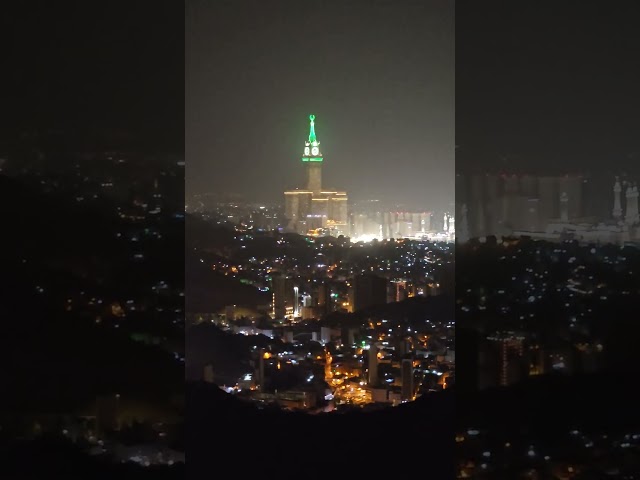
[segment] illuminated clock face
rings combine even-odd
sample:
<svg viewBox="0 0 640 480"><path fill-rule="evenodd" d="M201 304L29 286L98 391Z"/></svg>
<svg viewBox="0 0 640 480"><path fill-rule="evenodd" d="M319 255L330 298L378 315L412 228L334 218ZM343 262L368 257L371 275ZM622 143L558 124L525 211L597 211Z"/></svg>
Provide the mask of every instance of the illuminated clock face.
<svg viewBox="0 0 640 480"><path fill-rule="evenodd" d="M309 147L305 147L304 152L304 154L308 156L310 151Z"/></svg>
<svg viewBox="0 0 640 480"><path fill-rule="evenodd" d="M319 151L319 148L317 147L313 147L311 153L312 151L312 155L318 155Z"/></svg>

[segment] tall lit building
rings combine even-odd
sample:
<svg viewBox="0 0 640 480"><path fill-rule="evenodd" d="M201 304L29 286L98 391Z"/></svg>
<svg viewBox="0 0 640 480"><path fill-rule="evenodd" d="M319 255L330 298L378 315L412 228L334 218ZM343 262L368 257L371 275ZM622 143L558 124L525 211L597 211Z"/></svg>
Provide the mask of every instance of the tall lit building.
<svg viewBox="0 0 640 480"><path fill-rule="evenodd" d="M401 365L401 371L402 383L401 396L403 401L410 401L414 399L414 377L413 360L409 358L407 359L403 359Z"/></svg>
<svg viewBox="0 0 640 480"><path fill-rule="evenodd" d="M497 355L498 385L503 386L513 385L526 376L526 366L524 362L524 337L510 332L500 332L486 338L496 347L494 351Z"/></svg>
<svg viewBox="0 0 640 480"><path fill-rule="evenodd" d="M310 114L310 131L308 139L305 143L302 159L306 172L306 184L304 188L285 191L285 213L288 223L288 229L301 234L316 233L322 233L336 236L341 235L348 235L348 198L346 192L322 188L322 175L323 155L320 149L320 143L317 139L315 131L315 116Z"/></svg>
<svg viewBox="0 0 640 480"><path fill-rule="evenodd" d="M274 272L271 279L272 301L272 316L276 319L281 319L285 317L288 308L294 308L295 299L293 294L294 290L291 279L282 273L278 272Z"/></svg>

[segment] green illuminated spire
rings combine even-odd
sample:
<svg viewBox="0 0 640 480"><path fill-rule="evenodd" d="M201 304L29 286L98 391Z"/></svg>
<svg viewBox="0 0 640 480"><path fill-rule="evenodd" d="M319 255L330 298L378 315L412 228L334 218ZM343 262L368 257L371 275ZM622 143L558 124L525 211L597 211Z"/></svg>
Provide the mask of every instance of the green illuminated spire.
<svg viewBox="0 0 640 480"><path fill-rule="evenodd" d="M305 142L304 153L302 157L303 162L323 162L322 154L320 151L319 143L316 136L315 129L315 115L309 115L310 123L310 131L309 135L308 142Z"/></svg>
<svg viewBox="0 0 640 480"><path fill-rule="evenodd" d="M311 114L310 116L309 114L310 123L310 127L309 142L311 143L316 142L316 137L314 125L315 115Z"/></svg>

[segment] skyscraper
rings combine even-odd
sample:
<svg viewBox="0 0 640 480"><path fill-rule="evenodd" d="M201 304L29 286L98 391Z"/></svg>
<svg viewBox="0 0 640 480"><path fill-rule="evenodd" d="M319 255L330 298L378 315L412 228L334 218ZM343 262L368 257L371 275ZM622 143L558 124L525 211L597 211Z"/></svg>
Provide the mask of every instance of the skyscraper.
<svg viewBox="0 0 640 480"><path fill-rule="evenodd" d="M351 301L352 311L358 311L367 308L387 303L387 292L388 282L386 278L370 274L354 276L353 285L351 289Z"/></svg>
<svg viewBox="0 0 640 480"><path fill-rule="evenodd" d="M370 345L368 353L368 382L369 386L373 387L377 386L379 382L378 375L378 349L377 344L372 342Z"/></svg>
<svg viewBox="0 0 640 480"><path fill-rule="evenodd" d="M272 312L273 318L280 319L285 318L287 306L293 306L291 295L288 295L289 291L292 291L291 281L283 274L279 272L273 272L271 281L272 299L272 305L273 309Z"/></svg>
<svg viewBox="0 0 640 480"><path fill-rule="evenodd" d="M401 395L403 401L408 401L413 400L414 394L414 379L413 360L409 358L407 359L403 359L401 365L402 386Z"/></svg>
<svg viewBox="0 0 640 480"><path fill-rule="evenodd" d="M285 216L288 222L287 229L302 234L320 232L332 235L348 235L348 198L346 192L322 188L322 167L324 158L315 131L315 115L310 115L310 131L308 139L305 143L303 152L302 161L306 170L306 184L304 188L285 191Z"/></svg>
<svg viewBox="0 0 640 480"><path fill-rule="evenodd" d="M515 383L525 376L526 369L523 362L524 356L523 336L509 332L500 332L488 337L488 339L494 348L494 354L497 354L497 367L498 385L505 386Z"/></svg>

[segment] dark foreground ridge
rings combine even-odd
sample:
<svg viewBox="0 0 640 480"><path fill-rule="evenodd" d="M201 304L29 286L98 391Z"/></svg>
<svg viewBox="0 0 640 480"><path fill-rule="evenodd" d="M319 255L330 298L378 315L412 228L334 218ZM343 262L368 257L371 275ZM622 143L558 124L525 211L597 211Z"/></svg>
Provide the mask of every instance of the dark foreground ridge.
<svg viewBox="0 0 640 480"><path fill-rule="evenodd" d="M563 432L570 428L595 431L612 431L640 426L640 419L635 413L640 402L640 392L637 388L636 376L622 372L616 372L574 376L552 375L541 377L534 377L521 384L505 388L498 388L479 393L457 393L456 398L456 421L458 428L470 427L487 428L493 431L502 431L509 433L525 430L540 438L551 437L558 431Z"/></svg>
<svg viewBox="0 0 640 480"><path fill-rule="evenodd" d="M0 440L0 457L2 461L0 468L0 478L7 480L32 480L48 478L54 478L108 480L116 478L122 480L158 480L181 479L185 477L185 464L177 464L173 466L154 466L148 467L140 466L130 462L126 463L114 463L110 459L106 460L91 456L81 450L67 439L56 436L45 436L35 441L13 442L7 444Z"/></svg>
<svg viewBox="0 0 640 480"><path fill-rule="evenodd" d="M234 398L212 384L196 383L187 385L187 445L189 478L205 478L208 472L224 467L229 463L232 452L244 451L248 462L241 467L248 473L276 474L286 467L298 465L301 471L333 472L335 468L349 467L349 471L371 471L393 465L406 471L422 472L429 478L454 478L455 432L475 428L487 428L497 436L522 435L543 443L551 443L559 432L566 433L568 429L578 428L584 432L614 432L638 426L636 411L640 396L632 376L612 373L573 377L552 376L536 378L517 386L474 393L456 394L451 390L423 397L400 407L365 413L358 412L312 415L262 409Z"/></svg>
<svg viewBox="0 0 640 480"><path fill-rule="evenodd" d="M290 412L263 410L232 397L213 384L195 383L187 386L187 442L189 478L207 478L207 473L227 466L232 452L245 451L247 462L241 467L247 474L276 475L288 467L301 472L333 474L336 468L348 467L348 471L369 471L371 466L398 466L404 463L406 469L418 468L436 478L450 478L453 473L454 398L452 392L445 392L391 409L365 413L358 412L312 415Z"/></svg>

